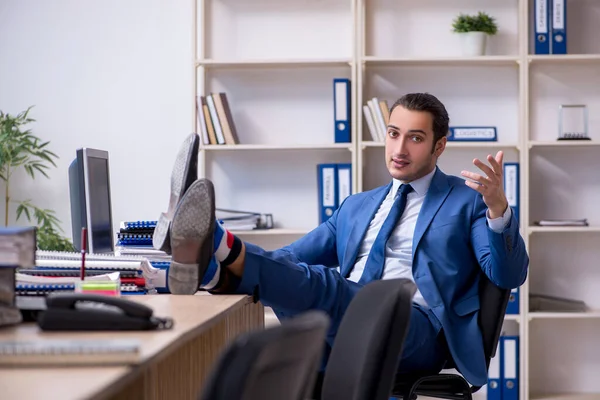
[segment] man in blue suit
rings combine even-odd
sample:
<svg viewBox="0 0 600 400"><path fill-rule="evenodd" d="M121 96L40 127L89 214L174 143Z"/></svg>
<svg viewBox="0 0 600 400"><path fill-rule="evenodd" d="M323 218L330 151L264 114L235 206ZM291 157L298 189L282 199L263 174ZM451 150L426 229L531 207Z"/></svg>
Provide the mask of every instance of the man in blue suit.
<svg viewBox="0 0 600 400"><path fill-rule="evenodd" d="M418 289L414 297L410 323L398 372L440 371L450 358L470 384L482 386L488 381L481 335L477 321L479 306L478 284L481 270L500 288L515 288L523 284L527 275L529 260L517 221L510 208L503 190L502 152L487 158L489 165L476 158L473 162L482 172L463 171L464 179L444 174L436 165L446 146L449 119L445 107L435 96L423 92L404 95L392 106L385 141L385 163L393 180L387 185L347 197L330 219L296 242L275 251L267 251L237 238L215 221L214 190L211 182L205 179L194 181L180 200L171 225L172 264L169 273L169 286L172 293L193 294L199 287L212 293L257 293L263 304L272 307L279 317L291 316L310 309L326 310L333 321L328 341L331 345L345 310L355 294L365 284L376 279L407 278L414 281Z"/></svg>

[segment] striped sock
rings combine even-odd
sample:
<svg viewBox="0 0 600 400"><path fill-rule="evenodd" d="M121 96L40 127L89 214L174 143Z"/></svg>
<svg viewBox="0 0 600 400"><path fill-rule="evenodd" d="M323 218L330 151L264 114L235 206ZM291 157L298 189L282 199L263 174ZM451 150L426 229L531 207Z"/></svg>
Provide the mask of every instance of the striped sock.
<svg viewBox="0 0 600 400"><path fill-rule="evenodd" d="M216 220L214 239L215 256L221 267L225 267L235 261L240 254L242 247L242 243L240 239L227 230Z"/></svg>
<svg viewBox="0 0 600 400"><path fill-rule="evenodd" d="M221 266L219 261L213 256L205 273L202 281L199 288L205 290L211 290L218 286L221 280Z"/></svg>

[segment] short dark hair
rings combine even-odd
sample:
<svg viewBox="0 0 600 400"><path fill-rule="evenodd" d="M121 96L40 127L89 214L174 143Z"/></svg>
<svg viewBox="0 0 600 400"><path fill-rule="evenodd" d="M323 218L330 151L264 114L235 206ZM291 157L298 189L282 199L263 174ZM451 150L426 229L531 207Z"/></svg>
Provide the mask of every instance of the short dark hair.
<svg viewBox="0 0 600 400"><path fill-rule="evenodd" d="M431 151L433 151L438 140L448 135L449 129L449 117L446 109L442 102L437 98L435 96L428 93L408 93L399 98L392 106L390 110L390 114L398 105L408 110L429 112L432 116L433 120L434 146Z"/></svg>

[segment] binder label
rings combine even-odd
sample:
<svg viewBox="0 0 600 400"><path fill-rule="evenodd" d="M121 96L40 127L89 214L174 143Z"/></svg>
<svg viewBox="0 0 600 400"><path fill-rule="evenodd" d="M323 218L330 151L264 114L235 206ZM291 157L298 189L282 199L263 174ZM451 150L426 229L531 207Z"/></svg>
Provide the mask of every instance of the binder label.
<svg viewBox="0 0 600 400"><path fill-rule="evenodd" d="M505 359L504 378L507 379L517 379L517 357L516 340L512 339L506 339L504 343L504 355Z"/></svg>
<svg viewBox="0 0 600 400"><path fill-rule="evenodd" d="M448 141L497 141L497 131L495 127L491 126L457 126L455 127L450 127L449 130Z"/></svg>
<svg viewBox="0 0 600 400"><path fill-rule="evenodd" d="M505 194L508 202L511 207L517 207L517 183L518 179L517 172L517 165L505 165L505 171L504 169L505 177Z"/></svg>
<svg viewBox="0 0 600 400"><path fill-rule="evenodd" d="M466 129L465 128L459 129L454 130L454 136L456 139L485 138L494 138L494 130L487 128L480 129L474 128L470 128Z"/></svg>
<svg viewBox="0 0 600 400"><path fill-rule="evenodd" d="M347 104L348 100L346 95L346 91L347 83L345 82L335 82L335 96L336 118L339 122L339 120L348 120L347 109Z"/></svg>
<svg viewBox="0 0 600 400"><path fill-rule="evenodd" d="M339 203L341 204L345 198L349 196L351 191L350 184L351 177L350 176L350 169L340 169L338 174L339 180L338 178L339 188Z"/></svg>
<svg viewBox="0 0 600 400"><path fill-rule="evenodd" d="M546 0L536 0L536 11L537 9L536 18L536 33L548 33L547 25L547 17Z"/></svg>
<svg viewBox="0 0 600 400"><path fill-rule="evenodd" d="M563 12L564 8L564 0L553 0L553 28L556 29L560 30L565 28L564 23L564 16Z"/></svg>
<svg viewBox="0 0 600 400"><path fill-rule="evenodd" d="M335 207L335 183L334 179L335 171L333 168L324 168L322 172L323 176L323 207Z"/></svg>

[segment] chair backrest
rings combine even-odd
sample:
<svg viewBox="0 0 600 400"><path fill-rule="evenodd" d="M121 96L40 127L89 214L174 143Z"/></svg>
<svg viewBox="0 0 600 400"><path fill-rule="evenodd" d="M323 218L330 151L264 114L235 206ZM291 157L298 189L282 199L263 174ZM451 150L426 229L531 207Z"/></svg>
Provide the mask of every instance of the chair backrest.
<svg viewBox="0 0 600 400"><path fill-rule="evenodd" d="M345 399L350 400L385 400L389 399L407 331L412 309L412 298L416 290L415 284L408 279L375 280L361 288L350 303L339 326L331 351L324 376L321 396L323 400Z"/></svg>
<svg viewBox="0 0 600 400"><path fill-rule="evenodd" d="M506 310L510 295L510 289L502 289L489 280L488 276L482 273L481 275L479 291L480 300L479 325L482 333L484 352L486 359L486 366L489 367L490 359L494 357L495 355L505 316Z"/></svg>
<svg viewBox="0 0 600 400"><path fill-rule="evenodd" d="M320 311L310 311L284 321L280 325L238 336L223 353L213 369L199 399L206 400L277 400L283 399L300 400L308 398L312 392L318 368L322 360L324 344L330 321L328 316Z"/></svg>

